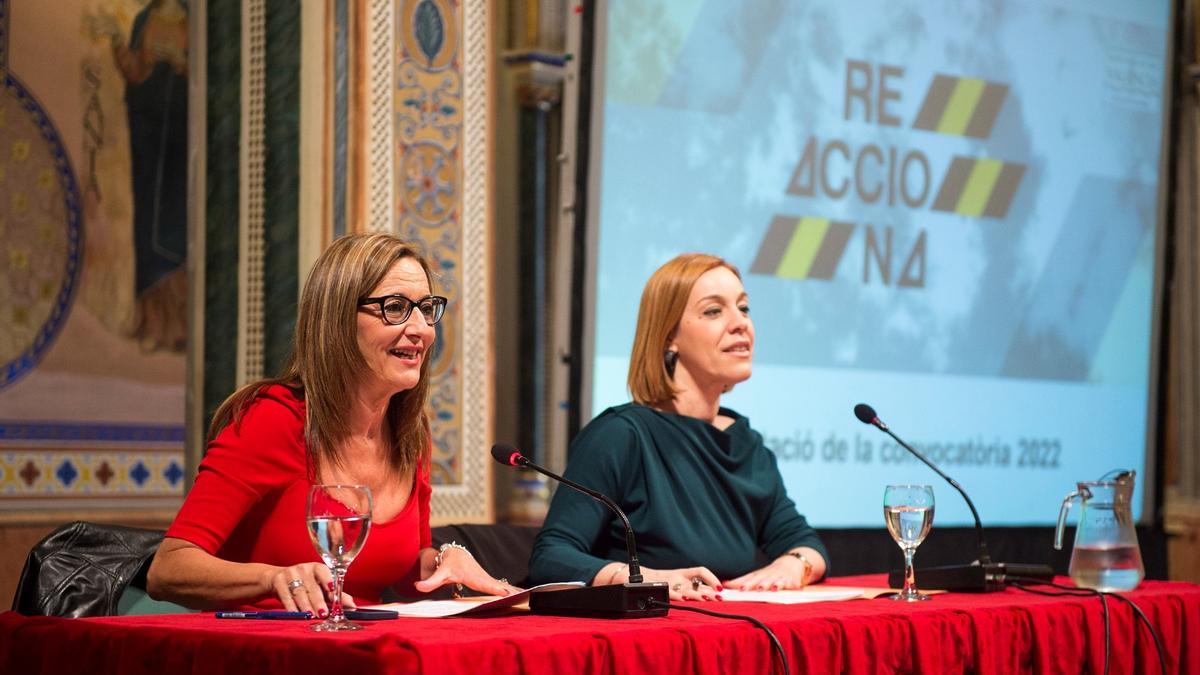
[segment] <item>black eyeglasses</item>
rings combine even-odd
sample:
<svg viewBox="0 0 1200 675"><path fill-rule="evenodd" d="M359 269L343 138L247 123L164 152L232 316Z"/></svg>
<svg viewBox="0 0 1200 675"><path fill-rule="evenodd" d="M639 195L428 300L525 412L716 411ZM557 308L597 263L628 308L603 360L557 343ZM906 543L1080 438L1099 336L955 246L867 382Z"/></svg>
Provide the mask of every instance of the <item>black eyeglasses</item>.
<svg viewBox="0 0 1200 675"><path fill-rule="evenodd" d="M378 305L385 321L390 324L397 325L405 323L409 318L414 307L418 308L428 325L438 324L443 315L448 301L446 297L430 295L416 301L411 300L404 296L399 294L378 297L364 298L359 301L359 306L370 305Z"/></svg>

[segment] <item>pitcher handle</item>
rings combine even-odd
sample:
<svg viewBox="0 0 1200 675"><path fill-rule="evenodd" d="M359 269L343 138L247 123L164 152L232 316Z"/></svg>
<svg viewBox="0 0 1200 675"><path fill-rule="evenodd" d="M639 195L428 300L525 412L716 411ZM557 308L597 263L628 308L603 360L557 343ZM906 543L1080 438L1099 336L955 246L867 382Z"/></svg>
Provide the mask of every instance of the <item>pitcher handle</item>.
<svg viewBox="0 0 1200 675"><path fill-rule="evenodd" d="M1068 513L1072 500L1080 496L1080 492L1076 491L1067 495L1064 499L1060 508L1055 535L1054 549L1058 550L1062 550L1063 537L1064 529Z"/></svg>

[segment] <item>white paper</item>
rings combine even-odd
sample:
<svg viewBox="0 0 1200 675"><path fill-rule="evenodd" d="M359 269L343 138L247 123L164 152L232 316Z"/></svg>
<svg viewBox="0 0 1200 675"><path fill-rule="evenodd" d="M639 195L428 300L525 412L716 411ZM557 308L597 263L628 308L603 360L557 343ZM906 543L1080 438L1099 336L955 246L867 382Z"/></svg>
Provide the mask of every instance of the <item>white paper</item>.
<svg viewBox="0 0 1200 675"><path fill-rule="evenodd" d="M726 588L719 593L724 601L741 602L757 602L783 604L796 604L829 601L845 600L863 597L864 593L861 589L843 587L839 588L829 588L812 587L801 590L755 591L745 591Z"/></svg>
<svg viewBox="0 0 1200 675"><path fill-rule="evenodd" d="M371 605L369 609L383 609L395 611L402 617L425 618L439 618L482 613L515 606L524 603L532 593L570 589L584 586L584 582L561 582L540 585L506 596L487 596L447 600L427 600L408 603L395 603Z"/></svg>

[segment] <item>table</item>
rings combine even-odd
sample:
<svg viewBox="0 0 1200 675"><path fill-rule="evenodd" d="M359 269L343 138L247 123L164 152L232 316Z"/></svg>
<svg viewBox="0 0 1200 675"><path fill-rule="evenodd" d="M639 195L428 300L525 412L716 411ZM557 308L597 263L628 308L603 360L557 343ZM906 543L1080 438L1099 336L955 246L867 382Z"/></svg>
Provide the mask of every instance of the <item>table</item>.
<svg viewBox="0 0 1200 675"><path fill-rule="evenodd" d="M211 614L67 619L0 614L0 673L150 673L291 672L372 674L377 673L548 673L768 673L773 659L766 635L747 622L715 618L672 609L666 618L613 621L511 614L480 618L408 619L370 623L364 631L336 634L312 633L304 622L219 620ZM751 615L766 623L780 637L795 672L1061 673L1102 672L1103 662L1102 613L1097 598L1045 597L1010 589L992 594L943 594L926 603L902 604L882 599L785 606L754 603L693 603L709 609ZM1154 624L1168 653L1168 672L1200 673L1200 585L1151 581L1125 595L1136 602ZM1112 673L1158 673L1154 643L1125 604L1111 600ZM831 579L832 584L881 587L886 583L882 575Z"/></svg>

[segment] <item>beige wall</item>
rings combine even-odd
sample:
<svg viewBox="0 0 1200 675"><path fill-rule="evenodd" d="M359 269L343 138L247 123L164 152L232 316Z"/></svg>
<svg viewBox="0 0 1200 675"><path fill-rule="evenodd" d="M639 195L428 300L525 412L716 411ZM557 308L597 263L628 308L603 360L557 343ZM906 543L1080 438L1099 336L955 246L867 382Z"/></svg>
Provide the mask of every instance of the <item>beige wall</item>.
<svg viewBox="0 0 1200 675"><path fill-rule="evenodd" d="M1168 549L1168 561L1169 579L1177 581L1185 581L1200 584L1200 519L1191 523L1189 527L1179 535L1174 536L1169 540Z"/></svg>

